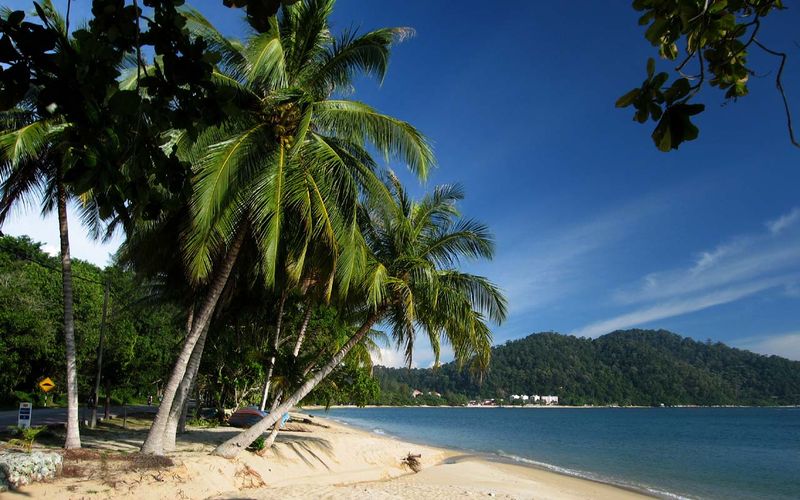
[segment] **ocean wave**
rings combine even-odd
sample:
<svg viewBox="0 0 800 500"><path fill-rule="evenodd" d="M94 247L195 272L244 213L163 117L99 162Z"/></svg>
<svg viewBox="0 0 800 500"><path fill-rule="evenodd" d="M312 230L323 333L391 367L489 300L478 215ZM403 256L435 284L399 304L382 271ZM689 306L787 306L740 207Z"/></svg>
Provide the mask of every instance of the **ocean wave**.
<svg viewBox="0 0 800 500"><path fill-rule="evenodd" d="M503 452L502 450L497 450L496 455L502 458L565 475L598 482L646 493L660 498L674 500L692 500L691 498L674 493L654 488L644 485L628 483L623 481L615 480L595 474L590 473L567 468Z"/></svg>
<svg viewBox="0 0 800 500"><path fill-rule="evenodd" d="M372 431L375 435L376 434L384 436L387 435L385 431L379 428L372 429Z"/></svg>

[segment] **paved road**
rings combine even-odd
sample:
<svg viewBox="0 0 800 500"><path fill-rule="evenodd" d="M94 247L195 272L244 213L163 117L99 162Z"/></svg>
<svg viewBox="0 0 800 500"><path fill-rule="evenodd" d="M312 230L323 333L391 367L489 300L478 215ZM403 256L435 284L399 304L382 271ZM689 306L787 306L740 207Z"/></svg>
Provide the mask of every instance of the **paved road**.
<svg viewBox="0 0 800 500"><path fill-rule="evenodd" d="M31 425L35 426L40 425L66 423L67 408L33 408L32 415ZM17 425L18 410L10 410L8 411L0 411L0 429L4 429L9 426ZM141 412L147 412L156 413L158 406L127 406L128 413ZM111 406L110 411L111 415L115 417L123 415L123 406ZM82 419L88 419L91 414L91 410L82 406L80 417ZM104 407L98 408L98 416L104 416Z"/></svg>

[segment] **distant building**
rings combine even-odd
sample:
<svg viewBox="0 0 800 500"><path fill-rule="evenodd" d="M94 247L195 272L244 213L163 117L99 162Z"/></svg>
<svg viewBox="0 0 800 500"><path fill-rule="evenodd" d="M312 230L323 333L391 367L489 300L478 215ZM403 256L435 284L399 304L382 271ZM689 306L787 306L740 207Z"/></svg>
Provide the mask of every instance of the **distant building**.
<svg viewBox="0 0 800 500"><path fill-rule="evenodd" d="M412 393L412 398L416 398L418 396L423 395L423 392L415 389Z"/></svg>
<svg viewBox="0 0 800 500"><path fill-rule="evenodd" d="M541 397L538 395L533 395L529 397L532 401L533 402L537 403L541 401Z"/></svg>
<svg viewBox="0 0 800 500"><path fill-rule="evenodd" d="M430 396L441 397L441 394L435 391L430 391L426 394Z"/></svg>
<svg viewBox="0 0 800 500"><path fill-rule="evenodd" d="M522 400L527 402L529 400L529 396L525 395L522 395L521 398Z"/></svg>
<svg viewBox="0 0 800 500"><path fill-rule="evenodd" d="M518 400L520 399L520 395L514 394L515 395L511 395L511 399L514 400Z"/></svg>
<svg viewBox="0 0 800 500"><path fill-rule="evenodd" d="M544 404L549 405L558 405L559 401L559 400L558 396L542 396L541 400Z"/></svg>

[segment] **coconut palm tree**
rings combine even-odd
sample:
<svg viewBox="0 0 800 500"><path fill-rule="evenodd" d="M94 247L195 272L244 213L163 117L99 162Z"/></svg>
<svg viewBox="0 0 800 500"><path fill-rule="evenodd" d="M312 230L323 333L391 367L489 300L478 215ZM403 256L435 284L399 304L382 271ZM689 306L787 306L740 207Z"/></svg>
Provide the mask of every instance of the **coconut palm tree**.
<svg viewBox="0 0 800 500"><path fill-rule="evenodd" d="M362 324L336 354L322 364L287 398L260 422L217 447L213 453L225 457L234 457L299 402L339 365L347 354L366 337L376 323L381 322L386 325L397 344L405 349L409 363L417 333L425 334L438 358L441 341L451 344L456 358L461 363L475 358L485 365L490 352L491 334L485 321L501 322L506 316L506 301L500 291L486 278L458 271L457 267L464 259L491 258L493 254L493 243L486 227L472 220L462 219L455 205L464 196L459 186L442 186L419 202L411 202L395 175L389 175L386 188L392 194L391 202L367 202L361 214L361 228L371 252L371 258L362 288L362 303L368 304Z"/></svg>
<svg viewBox="0 0 800 500"><path fill-rule="evenodd" d="M192 221L183 234L187 272L192 279L208 282L208 294L202 301L164 392L163 400L142 450L146 453L163 454L163 435L172 403L201 333L210 317L245 239L259 248L259 269L266 287L295 287L303 274L310 248L323 244L336 269L337 286L346 290L367 261L356 218L359 195L385 195L368 148L404 163L423 178L433 163L432 152L421 134L409 124L380 113L360 102L332 97L349 90L358 74L385 77L391 44L409 33L406 29L381 29L360 36L350 31L337 38L330 34L328 22L334 0L306 0L284 8L279 16L271 17L267 32L253 35L244 43L226 39L196 12L186 11L191 27L220 57L219 69L213 76L218 85L228 88L238 107L223 124L203 131L195 141L178 132L173 143L195 169L194 191L190 204ZM278 279L286 269L286 279Z"/></svg>
<svg viewBox="0 0 800 500"><path fill-rule="evenodd" d="M64 174L72 166L68 133L70 126L58 114L45 117L38 115L36 105L36 89L31 89L28 96L14 109L3 113L0 119L0 226L14 206L28 204L31 197L40 197L43 217L56 209L59 228L66 363L67 417L65 448L80 448L76 344L73 310L73 287L67 207L70 200L78 200L81 220L89 226L92 235L99 236L101 224L98 209L90 193L74 193L64 179ZM37 13L44 16L43 20L59 34L56 50L62 50L70 43L65 22L49 0L45 0Z"/></svg>

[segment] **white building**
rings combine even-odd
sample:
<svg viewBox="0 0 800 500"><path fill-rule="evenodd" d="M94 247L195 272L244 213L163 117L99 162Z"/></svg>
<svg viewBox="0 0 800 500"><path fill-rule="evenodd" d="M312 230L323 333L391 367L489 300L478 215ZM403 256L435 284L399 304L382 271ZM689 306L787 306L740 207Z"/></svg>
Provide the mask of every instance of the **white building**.
<svg viewBox="0 0 800 500"><path fill-rule="evenodd" d="M542 396L541 400L544 404L549 405L558 405L559 400L558 396Z"/></svg>
<svg viewBox="0 0 800 500"><path fill-rule="evenodd" d="M522 395L521 397L522 401L528 402L527 401L529 400L529 396L525 395Z"/></svg>

